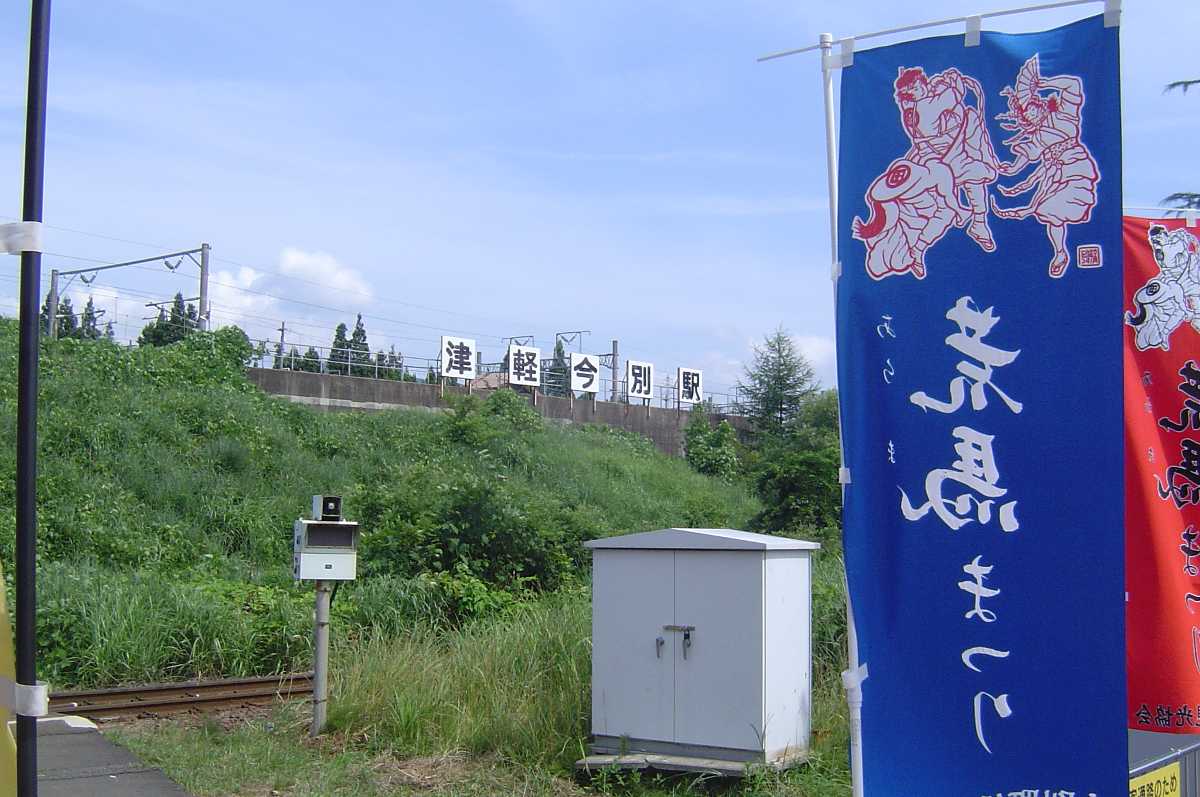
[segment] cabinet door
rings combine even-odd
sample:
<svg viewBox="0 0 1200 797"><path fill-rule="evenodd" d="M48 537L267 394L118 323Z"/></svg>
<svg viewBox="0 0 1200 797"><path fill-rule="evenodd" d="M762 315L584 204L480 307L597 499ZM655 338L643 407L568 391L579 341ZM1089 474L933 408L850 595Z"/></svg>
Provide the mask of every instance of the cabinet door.
<svg viewBox="0 0 1200 797"><path fill-rule="evenodd" d="M632 551L596 549L593 560L593 665L592 730L594 734L612 737L628 736L634 739L671 741L673 729L673 671L676 655L675 639L662 627L673 622L673 552L653 550ZM655 645L660 636L664 645Z"/></svg>
<svg viewBox="0 0 1200 797"><path fill-rule="evenodd" d="M762 750L763 718L763 553L753 551L675 551L675 624L695 626L685 660L683 656L682 632L674 632L669 640L675 650L675 742L748 750Z"/></svg>

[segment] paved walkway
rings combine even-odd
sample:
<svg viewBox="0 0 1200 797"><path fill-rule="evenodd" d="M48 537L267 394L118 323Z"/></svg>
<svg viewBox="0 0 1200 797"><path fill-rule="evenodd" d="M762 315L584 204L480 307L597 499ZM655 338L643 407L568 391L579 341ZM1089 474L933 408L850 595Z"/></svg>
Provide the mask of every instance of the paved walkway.
<svg viewBox="0 0 1200 797"><path fill-rule="evenodd" d="M187 793L155 767L145 764L124 748L106 739L89 720L76 717L54 716L40 719L38 723L38 797L187 797Z"/></svg>

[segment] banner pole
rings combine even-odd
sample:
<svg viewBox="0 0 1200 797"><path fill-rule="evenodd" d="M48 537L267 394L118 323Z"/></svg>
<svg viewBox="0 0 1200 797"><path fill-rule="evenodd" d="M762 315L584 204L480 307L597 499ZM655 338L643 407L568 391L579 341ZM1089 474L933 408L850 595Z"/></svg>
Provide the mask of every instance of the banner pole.
<svg viewBox="0 0 1200 797"><path fill-rule="evenodd" d="M819 38L822 60L827 157L831 264L835 309L836 313L838 279L840 272L838 241L838 157L833 84L833 69L831 63L833 36L823 32ZM846 591L847 645L847 669L842 675L849 713L850 755L852 782L852 797L864 797L862 763L861 714L862 699L861 684L862 674L860 668L855 622L849 591L848 582L844 579ZM845 485L849 479L845 469L839 406L839 480L844 499Z"/></svg>
<svg viewBox="0 0 1200 797"><path fill-rule="evenodd" d="M40 324L38 304L40 284L41 244L36 251L25 250L20 253L20 292L15 505L16 513L15 553L15 673L18 686L36 686L36 539L37 517L36 496L38 371ZM50 9L50 0L32 0L31 13L23 207L22 220L41 223L43 211L46 110ZM21 797L36 797L38 792L37 771L37 717L18 712L16 716L17 743L16 792Z"/></svg>

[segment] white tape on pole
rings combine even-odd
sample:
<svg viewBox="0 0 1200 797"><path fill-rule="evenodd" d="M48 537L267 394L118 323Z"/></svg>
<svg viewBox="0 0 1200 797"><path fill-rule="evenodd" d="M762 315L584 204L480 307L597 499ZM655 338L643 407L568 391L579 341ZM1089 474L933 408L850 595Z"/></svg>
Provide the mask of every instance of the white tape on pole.
<svg viewBox="0 0 1200 797"><path fill-rule="evenodd" d="M15 713L22 716L33 717L41 717L49 715L47 682L39 681L35 685L15 684Z"/></svg>
<svg viewBox="0 0 1200 797"><path fill-rule="evenodd" d="M37 252L43 252L43 228L41 222L25 221L0 224L0 248L4 253L17 255L24 251Z"/></svg>
<svg viewBox="0 0 1200 797"><path fill-rule="evenodd" d="M17 684L9 677L0 675L0 705L11 709L15 714L31 717L40 717L49 715L47 682L40 681L33 685Z"/></svg>

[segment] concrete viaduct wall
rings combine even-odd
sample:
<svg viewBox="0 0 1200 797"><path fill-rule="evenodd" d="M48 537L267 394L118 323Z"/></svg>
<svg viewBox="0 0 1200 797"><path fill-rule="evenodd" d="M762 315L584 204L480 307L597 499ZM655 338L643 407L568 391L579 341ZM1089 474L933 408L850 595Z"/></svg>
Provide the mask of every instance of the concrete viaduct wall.
<svg viewBox="0 0 1200 797"><path fill-rule="evenodd" d="M446 411L447 407L441 399L442 388L438 385L263 368L247 368L249 380L265 392L326 411L377 411L391 409L421 409L434 412ZM689 422L689 412L674 409L546 396L528 397L543 417L552 422L567 425L577 425L600 422L644 435L652 441L660 452L676 456L683 455L684 431ZM715 423L727 418L737 428L747 428L743 418L710 413L710 422ZM466 387L446 387L445 392L467 393ZM474 391L484 395L491 391Z"/></svg>

